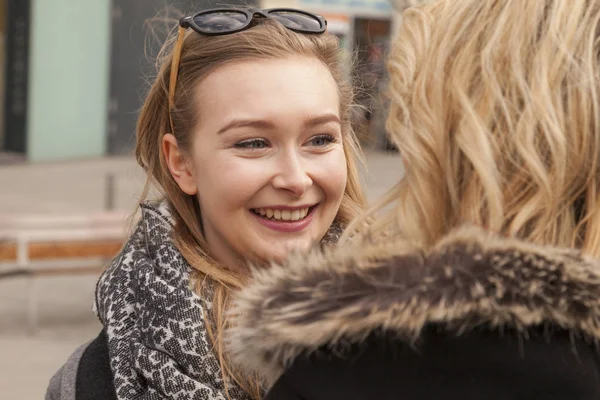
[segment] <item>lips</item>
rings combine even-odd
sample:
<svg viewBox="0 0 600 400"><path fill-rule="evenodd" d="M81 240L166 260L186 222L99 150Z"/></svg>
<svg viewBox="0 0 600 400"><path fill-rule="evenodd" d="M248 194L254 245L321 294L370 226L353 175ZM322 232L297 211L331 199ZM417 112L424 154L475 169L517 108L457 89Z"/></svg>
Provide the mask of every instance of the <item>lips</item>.
<svg viewBox="0 0 600 400"><path fill-rule="evenodd" d="M318 205L318 204L311 206L303 206L295 208L277 207L279 208L258 208L250 210L260 224L272 230L287 233L300 232L307 228L311 223Z"/></svg>

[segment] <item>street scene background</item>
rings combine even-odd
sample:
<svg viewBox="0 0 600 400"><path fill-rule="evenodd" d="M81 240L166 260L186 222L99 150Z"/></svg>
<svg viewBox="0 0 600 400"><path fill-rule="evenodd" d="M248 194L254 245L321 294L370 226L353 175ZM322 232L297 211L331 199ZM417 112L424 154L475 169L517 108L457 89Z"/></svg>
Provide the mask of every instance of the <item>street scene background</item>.
<svg viewBox="0 0 600 400"><path fill-rule="evenodd" d="M98 334L100 325L92 311L95 283L102 267L114 252L120 237L125 236L146 177L133 158L135 122L147 82L153 71L153 56L166 36L164 16L169 12L241 4L263 7L294 7L319 13L329 21L329 30L338 36L342 49L356 57L357 63L351 72L360 84L355 117L367 158L360 172L370 201L380 197L402 177L401 157L385 137L385 102L382 92L387 82L385 59L393 33L400 22L399 12L400 0L267 0L257 1L79 0L0 0L0 234L0 399L42 399L50 377L76 348Z"/></svg>

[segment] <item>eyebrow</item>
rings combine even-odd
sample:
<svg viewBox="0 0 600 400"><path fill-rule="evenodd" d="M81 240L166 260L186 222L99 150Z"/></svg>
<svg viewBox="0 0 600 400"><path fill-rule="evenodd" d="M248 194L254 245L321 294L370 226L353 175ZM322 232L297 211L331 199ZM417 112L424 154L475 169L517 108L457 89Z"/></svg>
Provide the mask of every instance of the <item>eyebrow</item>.
<svg viewBox="0 0 600 400"><path fill-rule="evenodd" d="M272 121L257 119L258 120L244 119L234 119L218 130L217 135L222 134L227 131L232 129L241 128L270 129L274 129L276 126ZM312 127L333 122L342 125L339 117L331 113L315 116L308 116L304 121L304 125L307 127Z"/></svg>
<svg viewBox="0 0 600 400"><path fill-rule="evenodd" d="M217 135L221 134L229 130L237 128L242 128L247 127L259 129L272 129L276 126L272 122L265 120L241 120L237 119L239 120L234 120L228 123L217 131Z"/></svg>
<svg viewBox="0 0 600 400"><path fill-rule="evenodd" d="M334 122L341 125L341 121L337 115L330 113L322 115L316 116L310 116L304 121L304 125L308 127L312 127L329 123Z"/></svg>

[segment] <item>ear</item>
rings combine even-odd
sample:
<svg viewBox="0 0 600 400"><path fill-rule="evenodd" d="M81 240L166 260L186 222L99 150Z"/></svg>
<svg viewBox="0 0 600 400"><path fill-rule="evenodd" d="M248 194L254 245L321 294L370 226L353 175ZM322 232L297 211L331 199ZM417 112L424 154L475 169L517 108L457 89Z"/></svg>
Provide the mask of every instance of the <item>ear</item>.
<svg viewBox="0 0 600 400"><path fill-rule="evenodd" d="M183 153L179 148L175 136L169 133L164 135L162 139L163 154L168 167L172 176L182 191L189 195L197 195L197 187L194 175L193 165L189 158L185 157Z"/></svg>

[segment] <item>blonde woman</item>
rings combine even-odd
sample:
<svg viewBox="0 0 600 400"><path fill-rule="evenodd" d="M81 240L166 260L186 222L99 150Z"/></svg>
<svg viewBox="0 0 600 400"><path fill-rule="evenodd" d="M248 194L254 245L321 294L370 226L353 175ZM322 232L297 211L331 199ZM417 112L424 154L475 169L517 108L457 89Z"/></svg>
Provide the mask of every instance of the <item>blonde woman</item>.
<svg viewBox="0 0 600 400"><path fill-rule="evenodd" d="M163 202L142 204L142 219L124 249L98 281L95 307L104 329L97 339L78 350L51 381L47 399L170 399L235 400L260 398L260 381L233 368L224 350L223 331L228 324L229 294L246 283L250 266L283 259L289 250L306 250L316 242L335 243L344 226L362 210L363 198L354 162L360 151L350 123L350 109L353 97L336 37L327 32L324 18L301 10L230 8L203 11L181 18L176 44L165 49L165 56L140 113L137 130L137 160L164 195Z"/></svg>
<svg viewBox="0 0 600 400"><path fill-rule="evenodd" d="M379 399L484 399L488 400L547 399L591 400L600 398L600 361L597 345L600 335L600 0L578 1L550 0L443 0L406 11L389 61L391 110L387 128L403 157L406 176L374 212L377 219L363 239L356 239L334 250L291 261L287 265L257 272L255 283L242 290L230 339L235 358L246 370L258 372L272 387L265 399ZM387 214L376 213L386 206Z"/></svg>

